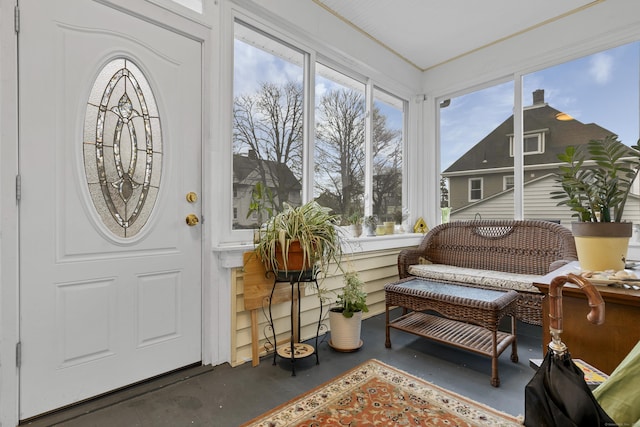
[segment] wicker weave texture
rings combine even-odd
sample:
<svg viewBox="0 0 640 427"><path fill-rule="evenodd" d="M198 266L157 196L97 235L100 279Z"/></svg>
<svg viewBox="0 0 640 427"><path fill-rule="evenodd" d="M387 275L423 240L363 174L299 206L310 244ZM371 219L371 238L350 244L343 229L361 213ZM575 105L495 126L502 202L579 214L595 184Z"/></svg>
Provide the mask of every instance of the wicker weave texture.
<svg viewBox="0 0 640 427"><path fill-rule="evenodd" d="M396 329L422 336L442 343L454 345L461 348L490 357L497 357L513 342L514 336L508 333L500 331L496 332L496 348L494 353L494 337L493 332L478 326L459 322L455 322L448 319L424 313L413 312L405 316L394 320L390 326Z"/></svg>
<svg viewBox="0 0 640 427"><path fill-rule="evenodd" d="M512 362L518 362L516 330L516 323L512 316L511 333L498 330L501 319L506 315L514 316L519 294L513 290L490 293L486 291L481 293L470 291L469 294L475 295L475 299L462 297L466 292L463 285L442 287L442 292L431 285L445 284L434 281L428 281L428 287L418 283L424 279L407 278L385 285L386 347L391 349L390 327L491 357L492 361L491 385L498 387L500 383L498 368L498 357L510 344L512 348L511 357ZM395 306L399 306L413 311L392 320L390 316L390 309ZM445 317L424 313L425 309L434 311Z"/></svg>
<svg viewBox="0 0 640 427"><path fill-rule="evenodd" d="M472 220L470 221L456 221L436 226L427 233L418 248L401 250L398 257L398 270L400 279L409 277L408 269L410 265L419 264L423 259L433 263L469 268L491 270L520 274L545 275L553 269L552 264L559 266L558 262L578 260L574 239L570 230L558 224L540 220ZM528 323L542 325L542 296L529 293L521 293L521 298L518 304L518 318Z"/></svg>
<svg viewBox="0 0 640 427"><path fill-rule="evenodd" d="M406 282L414 279L408 278L385 286L385 300L387 306L399 306L415 311L433 310L451 319L472 323L492 331L496 331L502 318L506 315L515 315L517 305L518 293L514 291L505 291L503 296L491 302L482 301L417 290L402 286Z"/></svg>

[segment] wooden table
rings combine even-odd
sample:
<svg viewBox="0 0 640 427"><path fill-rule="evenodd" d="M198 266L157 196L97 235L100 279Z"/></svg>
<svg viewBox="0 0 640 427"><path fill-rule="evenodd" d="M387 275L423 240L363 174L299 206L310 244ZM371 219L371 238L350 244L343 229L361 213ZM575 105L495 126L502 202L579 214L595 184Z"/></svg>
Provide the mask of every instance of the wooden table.
<svg viewBox="0 0 640 427"><path fill-rule="evenodd" d="M408 278L388 284L384 287L386 307L386 347L391 348L390 327L490 357L492 361L492 371L491 384L497 388L500 383L498 372L498 357L507 347L512 346L511 359L514 363L518 361L515 314L518 297L517 292L492 290L416 278ZM510 332L498 331L500 321L506 314L512 317ZM390 320L390 308L397 306L405 308L404 314L397 318ZM432 310L445 317L424 313L425 310Z"/></svg>
<svg viewBox="0 0 640 427"><path fill-rule="evenodd" d="M605 324L598 326L594 325L587 321L586 316L589 311L586 295L575 285L568 283L562 287L563 317L563 331L560 338L566 345L572 357L582 359L607 374L611 373L631 350L640 339L640 291L629 289L616 288L603 285L595 285L605 301ZM549 285L542 283L533 283L537 288L546 295L543 304L543 353L546 353L548 344L551 340L549 329L549 308L548 299Z"/></svg>

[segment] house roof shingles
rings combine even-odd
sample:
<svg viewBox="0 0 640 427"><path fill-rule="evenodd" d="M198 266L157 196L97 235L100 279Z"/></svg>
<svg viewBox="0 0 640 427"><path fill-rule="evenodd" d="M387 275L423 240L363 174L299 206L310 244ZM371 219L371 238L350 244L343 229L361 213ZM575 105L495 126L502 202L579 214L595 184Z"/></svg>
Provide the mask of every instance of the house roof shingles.
<svg viewBox="0 0 640 427"><path fill-rule="evenodd" d="M615 133L594 123L585 124L577 120L562 121L555 118L561 112L543 102L527 108L523 112L524 119L525 135L531 132L543 131L545 135L544 152L539 154L524 156L524 166L535 164L558 164L558 154L564 152L567 146L586 144L589 140L602 138ZM513 159L510 153L510 136L514 135L513 114L446 169L442 174L464 171L513 167Z"/></svg>

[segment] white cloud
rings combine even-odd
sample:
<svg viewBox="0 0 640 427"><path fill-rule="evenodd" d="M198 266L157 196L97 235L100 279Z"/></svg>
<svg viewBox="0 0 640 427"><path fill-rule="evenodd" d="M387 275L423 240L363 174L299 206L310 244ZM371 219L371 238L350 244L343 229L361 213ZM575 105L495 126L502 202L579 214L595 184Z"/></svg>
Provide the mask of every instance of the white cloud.
<svg viewBox="0 0 640 427"><path fill-rule="evenodd" d="M613 66L613 57L605 52L596 54L591 57L590 60L589 74L595 79L596 83L600 84L604 84L608 82L611 78Z"/></svg>

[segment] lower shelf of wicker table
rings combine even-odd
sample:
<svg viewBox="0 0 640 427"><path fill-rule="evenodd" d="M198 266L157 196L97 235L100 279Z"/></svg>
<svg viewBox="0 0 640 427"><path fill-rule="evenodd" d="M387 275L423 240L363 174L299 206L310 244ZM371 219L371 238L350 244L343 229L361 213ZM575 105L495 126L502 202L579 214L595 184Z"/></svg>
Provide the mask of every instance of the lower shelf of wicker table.
<svg viewBox="0 0 640 427"><path fill-rule="evenodd" d="M490 330L479 326L420 312L411 312L388 323L389 327L407 332L426 338L470 351L492 358L492 385L499 386L499 381L497 370L497 358L503 351L515 342L516 336L507 332L497 331L495 335L495 354L494 350L494 333ZM513 351L511 358L514 363L518 361L517 352Z"/></svg>

